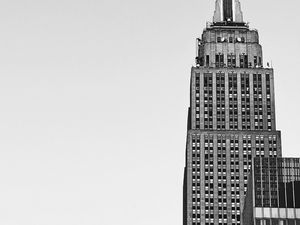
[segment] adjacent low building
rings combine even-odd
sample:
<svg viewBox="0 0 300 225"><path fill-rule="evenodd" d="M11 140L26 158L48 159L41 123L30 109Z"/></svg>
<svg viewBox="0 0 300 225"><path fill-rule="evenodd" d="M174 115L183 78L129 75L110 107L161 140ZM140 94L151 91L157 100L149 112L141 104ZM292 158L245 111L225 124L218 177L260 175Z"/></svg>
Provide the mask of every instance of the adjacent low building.
<svg viewBox="0 0 300 225"><path fill-rule="evenodd" d="M243 225L300 225L300 158L276 158L254 157L252 168L249 177L248 190L246 195L242 219L243 221Z"/></svg>

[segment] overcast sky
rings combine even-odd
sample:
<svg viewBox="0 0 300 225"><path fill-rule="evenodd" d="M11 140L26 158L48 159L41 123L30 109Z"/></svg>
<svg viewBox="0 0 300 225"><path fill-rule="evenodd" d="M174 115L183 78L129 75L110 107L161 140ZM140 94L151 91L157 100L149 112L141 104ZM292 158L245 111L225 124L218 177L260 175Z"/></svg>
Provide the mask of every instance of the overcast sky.
<svg viewBox="0 0 300 225"><path fill-rule="evenodd" d="M195 56L195 39L200 36L207 20L211 22L215 4L213 0L16 0L0 0L0 225L9 225L182 225L182 187L190 72ZM275 72L277 119L277 128L282 131L284 156L300 156L299 147L300 108L299 103L300 60L299 1L259 0L241 0L245 21L250 21L250 26L259 30L265 61L272 61Z"/></svg>

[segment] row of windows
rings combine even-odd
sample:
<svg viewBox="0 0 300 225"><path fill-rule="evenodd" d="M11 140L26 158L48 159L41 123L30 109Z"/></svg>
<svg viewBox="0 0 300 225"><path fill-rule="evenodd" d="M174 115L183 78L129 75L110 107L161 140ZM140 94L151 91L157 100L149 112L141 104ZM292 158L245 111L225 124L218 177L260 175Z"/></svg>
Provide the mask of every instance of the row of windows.
<svg viewBox="0 0 300 225"><path fill-rule="evenodd" d="M266 144L270 149L276 149L277 147L277 138L275 135L272 140L272 134L271 136L265 135L267 136L261 135L263 136L255 136L255 138L252 138L251 136L247 139L243 137L243 140L239 139L239 136L233 137L225 137L228 139L222 139L224 140L217 139L216 141L216 145L214 144L214 140L213 138L209 140L205 139L203 144L206 154L210 149L210 153L213 154L214 145L219 152L216 154L226 154L226 149L227 143L230 148L230 152L233 153L236 151L236 153L239 153L239 147L243 147L245 151L247 147L247 149L251 150L253 148L257 148L257 150L260 150L260 148L265 148ZM193 154L199 154L200 152L201 142L200 144L200 139L193 139L192 146L192 150ZM230 141L231 142L226 142L226 140ZM236 138L237 139L232 139L232 138Z"/></svg>
<svg viewBox="0 0 300 225"><path fill-rule="evenodd" d="M232 53L227 55L227 63L226 65L224 54L219 53L215 55L215 57L214 62L210 61L210 56L206 55L205 59L205 63L203 57L197 57L197 65L199 66L203 66L210 67L211 64L218 68L228 67L229 68L236 68L237 66L237 56ZM262 66L262 61L261 57L255 56L254 56L252 61L250 62L247 54L240 54L238 57L239 67L242 68L250 68L255 67Z"/></svg>

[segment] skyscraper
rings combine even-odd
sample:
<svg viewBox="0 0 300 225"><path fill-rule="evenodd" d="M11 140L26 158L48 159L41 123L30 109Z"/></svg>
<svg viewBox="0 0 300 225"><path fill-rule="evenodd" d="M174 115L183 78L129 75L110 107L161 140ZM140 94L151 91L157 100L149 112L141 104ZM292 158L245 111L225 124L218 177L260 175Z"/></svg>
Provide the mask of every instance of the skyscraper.
<svg viewBox="0 0 300 225"><path fill-rule="evenodd" d="M186 150L186 161L184 177L183 206L183 225L210 225L214 224L223 225L240 224L244 199L248 186L248 175L254 157L281 157L281 134L276 129L273 68L264 68L262 49L259 40L258 31L250 28L244 21L239 0L216 0L213 22L207 24L203 32L202 37L197 39L197 48L196 65L191 69L190 90L190 105L188 115L188 126Z"/></svg>

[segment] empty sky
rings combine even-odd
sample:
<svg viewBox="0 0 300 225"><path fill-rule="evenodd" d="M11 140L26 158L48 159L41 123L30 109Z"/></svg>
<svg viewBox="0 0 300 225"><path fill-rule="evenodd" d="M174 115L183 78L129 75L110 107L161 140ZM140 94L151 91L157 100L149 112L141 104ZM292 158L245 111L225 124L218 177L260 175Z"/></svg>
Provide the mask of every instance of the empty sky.
<svg viewBox="0 0 300 225"><path fill-rule="evenodd" d="M28 0L0 0L0 224L7 225L156 225L170 224L177 225L182 224L182 183L183 175L187 109L189 101L189 87L190 67L194 64L195 50L195 38L199 37L207 21L212 21L215 0ZM300 156L298 145L300 121L299 91L300 39L299 23L300 17L298 0L281 1L277 0L241 0L245 20L251 22L250 26L259 30L265 61L273 62L275 73L277 118L277 128L282 130L284 156Z"/></svg>

